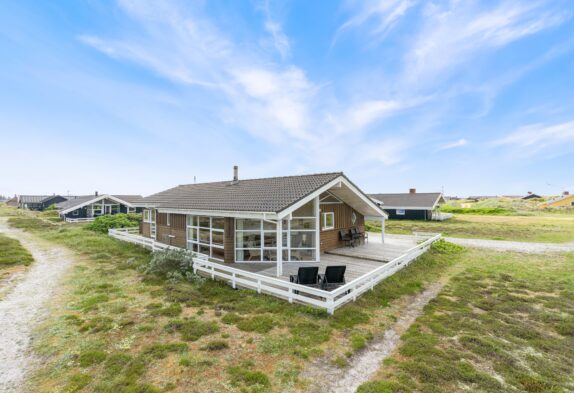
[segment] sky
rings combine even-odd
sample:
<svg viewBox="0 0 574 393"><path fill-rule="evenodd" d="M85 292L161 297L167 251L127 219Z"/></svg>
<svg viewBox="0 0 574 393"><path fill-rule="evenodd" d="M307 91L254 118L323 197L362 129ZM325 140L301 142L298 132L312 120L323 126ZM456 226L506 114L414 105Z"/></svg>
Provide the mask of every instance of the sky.
<svg viewBox="0 0 574 393"><path fill-rule="evenodd" d="M91 192L148 195L179 184L232 179L232 165L239 165L240 179L341 171L366 192L444 191L448 195L488 195L537 193L551 196L574 187L574 2L570 0L492 1L343 0L292 1L62 0L54 1L8 0L0 4L0 194L87 194Z"/></svg>

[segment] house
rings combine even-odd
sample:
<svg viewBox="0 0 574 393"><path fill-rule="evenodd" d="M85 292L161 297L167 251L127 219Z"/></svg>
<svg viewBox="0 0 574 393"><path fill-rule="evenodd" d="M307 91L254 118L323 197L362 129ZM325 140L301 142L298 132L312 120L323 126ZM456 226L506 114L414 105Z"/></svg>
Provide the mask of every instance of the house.
<svg viewBox="0 0 574 393"><path fill-rule="evenodd" d="M15 196L10 199L9 198L6 202L6 205L12 207L18 207L19 203L18 197L17 195L13 195Z"/></svg>
<svg viewBox="0 0 574 393"><path fill-rule="evenodd" d="M571 207L569 208L574 208L574 194L570 195L568 191L564 191L562 195L559 197L545 202L540 205L540 207L547 207L566 208Z"/></svg>
<svg viewBox="0 0 574 393"><path fill-rule="evenodd" d="M64 197L59 195L20 195L18 202L18 208L24 209L42 211L50 206L68 200Z"/></svg>
<svg viewBox="0 0 574 393"><path fill-rule="evenodd" d="M348 233L351 228L356 228L360 233L364 233L365 216L372 220L384 220L388 216L376 204L341 172L242 180L238 179L238 170L235 166L233 180L208 183L181 185L144 198L134 205L144 208L140 234L161 243L188 249L220 262L228 263L276 261L278 276L282 271L283 262L319 262L322 252L344 246L340 231Z"/></svg>
<svg viewBox="0 0 574 393"><path fill-rule="evenodd" d="M390 219L430 220L433 218L433 213L440 204L445 203L442 193L438 192L430 193L417 193L415 188L411 188L408 193L371 194L369 195L388 215Z"/></svg>
<svg viewBox="0 0 574 393"><path fill-rule="evenodd" d="M543 198L543 197L530 191L529 191L526 196L525 196L521 198L522 200L539 199Z"/></svg>
<svg viewBox="0 0 574 393"><path fill-rule="evenodd" d="M67 221L89 221L98 216L121 213L141 213L142 208L137 208L134 204L143 198L139 195L118 195L100 194L96 191L93 195L79 196L73 198L59 203L56 206L61 218Z"/></svg>

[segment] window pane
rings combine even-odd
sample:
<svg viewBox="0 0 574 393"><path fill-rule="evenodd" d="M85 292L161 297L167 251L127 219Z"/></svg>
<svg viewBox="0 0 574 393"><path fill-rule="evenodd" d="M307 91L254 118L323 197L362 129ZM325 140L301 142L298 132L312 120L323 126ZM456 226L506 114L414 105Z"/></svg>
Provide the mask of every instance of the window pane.
<svg viewBox="0 0 574 393"><path fill-rule="evenodd" d="M261 221L259 220L245 219L239 219L237 220L236 221L236 229L239 230L260 230L261 226Z"/></svg>
<svg viewBox="0 0 574 393"><path fill-rule="evenodd" d="M256 249L252 250L236 250L236 260L239 261L260 261L261 259L261 254L260 250Z"/></svg>
<svg viewBox="0 0 574 393"><path fill-rule="evenodd" d="M266 248L275 247L273 248L277 247L277 239L276 232L265 232L264 235L264 247Z"/></svg>
<svg viewBox="0 0 574 393"><path fill-rule="evenodd" d="M275 250L264 250L263 253L263 261L277 261L277 251Z"/></svg>
<svg viewBox="0 0 574 393"><path fill-rule="evenodd" d="M206 243L210 243L210 230L208 229L199 228L199 238L200 242Z"/></svg>
<svg viewBox="0 0 574 393"><path fill-rule="evenodd" d="M209 256L210 252L210 248L209 246L201 245L200 243L199 248L199 253L205 254Z"/></svg>
<svg viewBox="0 0 574 393"><path fill-rule="evenodd" d="M324 213L323 218L323 228L334 228L334 214L332 213Z"/></svg>
<svg viewBox="0 0 574 393"><path fill-rule="evenodd" d="M291 248L315 248L315 232L309 232L291 231Z"/></svg>
<svg viewBox="0 0 574 393"><path fill-rule="evenodd" d="M314 212L314 203L315 202L311 201L309 202L293 212L293 216L296 217L312 217L315 215Z"/></svg>
<svg viewBox="0 0 574 393"><path fill-rule="evenodd" d="M193 228L188 228L187 230L187 234L188 240L197 240L197 229Z"/></svg>
<svg viewBox="0 0 574 393"><path fill-rule="evenodd" d="M214 258L223 260L224 258L224 251L225 250L214 247L212 247L212 257Z"/></svg>
<svg viewBox="0 0 574 393"><path fill-rule="evenodd" d="M266 230L275 230L277 229L277 225L266 221L263 221L263 229Z"/></svg>
<svg viewBox="0 0 574 393"><path fill-rule="evenodd" d="M236 232L236 248L257 248L261 246L261 232Z"/></svg>
<svg viewBox="0 0 574 393"><path fill-rule="evenodd" d="M224 218L216 217L212 217L212 228L217 229L224 229Z"/></svg>
<svg viewBox="0 0 574 393"><path fill-rule="evenodd" d="M210 226L210 218L207 216L199 216L199 225L200 227L209 228Z"/></svg>
<svg viewBox="0 0 574 393"><path fill-rule="evenodd" d="M215 244L223 245L224 237L224 236L223 232L213 231L212 232L212 243Z"/></svg>
<svg viewBox="0 0 574 393"><path fill-rule="evenodd" d="M291 261L311 261L315 260L315 250L291 250Z"/></svg>
<svg viewBox="0 0 574 393"><path fill-rule="evenodd" d="M292 230L299 229L315 229L315 224L316 220L314 219L292 219L291 222L291 228Z"/></svg>
<svg viewBox="0 0 574 393"><path fill-rule="evenodd" d="M287 241L288 237L288 232L286 231L285 230L282 234L283 240L283 244L282 244L284 248L288 247Z"/></svg>

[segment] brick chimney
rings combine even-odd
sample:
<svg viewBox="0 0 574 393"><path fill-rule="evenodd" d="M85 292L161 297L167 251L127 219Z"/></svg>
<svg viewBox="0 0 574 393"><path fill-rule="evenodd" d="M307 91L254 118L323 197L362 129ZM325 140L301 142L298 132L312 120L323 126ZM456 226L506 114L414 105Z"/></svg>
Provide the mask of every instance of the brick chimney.
<svg viewBox="0 0 574 393"><path fill-rule="evenodd" d="M532 191L528 191L527 193L528 195L532 195L534 193Z"/></svg>
<svg viewBox="0 0 574 393"><path fill-rule="evenodd" d="M98 191L95 191L95 194L94 194L97 198L98 194Z"/></svg>
<svg viewBox="0 0 574 393"><path fill-rule="evenodd" d="M415 194L416 192L416 188L410 188L409 190L409 194Z"/></svg>
<svg viewBox="0 0 574 393"><path fill-rule="evenodd" d="M569 191L564 191L563 194L563 196L569 196L569 194L570 196Z"/></svg>
<svg viewBox="0 0 574 393"><path fill-rule="evenodd" d="M231 184L235 184L239 183L238 172L238 167L236 164L233 168L233 179L231 183Z"/></svg>

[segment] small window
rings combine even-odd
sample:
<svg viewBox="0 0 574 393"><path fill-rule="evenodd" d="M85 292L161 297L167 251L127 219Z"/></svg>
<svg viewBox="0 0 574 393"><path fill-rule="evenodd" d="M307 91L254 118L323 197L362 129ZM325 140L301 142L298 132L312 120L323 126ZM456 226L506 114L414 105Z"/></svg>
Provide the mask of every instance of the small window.
<svg viewBox="0 0 574 393"><path fill-rule="evenodd" d="M322 228L322 230L327 230L334 229L334 213L332 212L326 212L328 213L323 213Z"/></svg>
<svg viewBox="0 0 574 393"><path fill-rule="evenodd" d="M148 222L152 221L150 219L150 210L146 209L143 212L143 218L144 222Z"/></svg>
<svg viewBox="0 0 574 393"><path fill-rule="evenodd" d="M397 209L396 212L397 215L405 215L405 209Z"/></svg>
<svg viewBox="0 0 574 393"><path fill-rule="evenodd" d="M78 216L79 214L79 210L75 210L72 212L72 216Z"/></svg>
<svg viewBox="0 0 574 393"><path fill-rule="evenodd" d="M351 217L352 226L353 225L355 225L357 221L357 216L355 212L353 210Z"/></svg>

